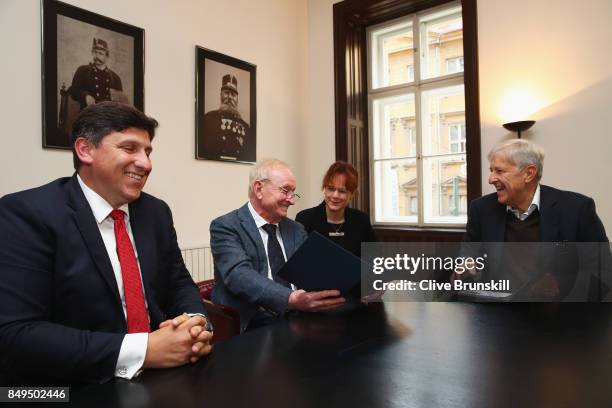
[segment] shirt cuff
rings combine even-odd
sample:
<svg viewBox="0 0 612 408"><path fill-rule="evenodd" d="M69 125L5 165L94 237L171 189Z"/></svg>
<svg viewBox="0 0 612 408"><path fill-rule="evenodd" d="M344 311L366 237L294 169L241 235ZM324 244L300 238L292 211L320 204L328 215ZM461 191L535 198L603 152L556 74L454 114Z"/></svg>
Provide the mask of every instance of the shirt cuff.
<svg viewBox="0 0 612 408"><path fill-rule="evenodd" d="M125 335L121 347L115 370L115 377L131 379L140 374L145 359L148 339L148 333L131 333Z"/></svg>

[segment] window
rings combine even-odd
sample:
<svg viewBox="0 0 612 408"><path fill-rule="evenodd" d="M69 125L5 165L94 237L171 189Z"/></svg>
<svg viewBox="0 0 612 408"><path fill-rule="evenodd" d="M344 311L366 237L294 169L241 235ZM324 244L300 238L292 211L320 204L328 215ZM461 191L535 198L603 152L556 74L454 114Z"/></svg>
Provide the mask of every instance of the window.
<svg viewBox="0 0 612 408"><path fill-rule="evenodd" d="M407 68L407 74L408 72L407 78L408 82L410 82L414 81L414 65L408 65Z"/></svg>
<svg viewBox="0 0 612 408"><path fill-rule="evenodd" d="M462 57L456 57L452 58L448 58L446 61L446 73L451 74L451 73L462 72L464 71L464 58Z"/></svg>
<svg viewBox="0 0 612 408"><path fill-rule="evenodd" d="M450 149L452 153L462 153L466 151L466 143L465 124L453 124L448 127L449 131L449 141Z"/></svg>
<svg viewBox="0 0 612 408"><path fill-rule="evenodd" d="M372 65L372 71L376 73L373 77L375 87L385 87L414 81L414 48L412 28L410 21L406 21L380 30L377 36L378 41L371 48L372 55L376 55Z"/></svg>
<svg viewBox="0 0 612 408"><path fill-rule="evenodd" d="M418 201L416 196L411 196L410 199L410 212L416 214L418 211Z"/></svg>
<svg viewBox="0 0 612 408"><path fill-rule="evenodd" d="M467 198L465 100L463 65L463 27L461 7L457 2L444 6L426 10L389 22L368 28L369 89L368 93L371 139L370 173L375 223L422 226L462 226L466 221ZM404 73L408 66L408 76Z"/></svg>

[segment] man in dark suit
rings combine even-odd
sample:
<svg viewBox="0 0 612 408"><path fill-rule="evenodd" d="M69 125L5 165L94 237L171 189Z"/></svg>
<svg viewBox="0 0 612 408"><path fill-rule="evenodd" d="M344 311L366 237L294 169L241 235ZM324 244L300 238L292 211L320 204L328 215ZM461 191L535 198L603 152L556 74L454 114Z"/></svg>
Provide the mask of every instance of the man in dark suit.
<svg viewBox="0 0 612 408"><path fill-rule="evenodd" d="M575 192L563 191L539 184L542 176L544 154L541 148L524 139L513 139L494 148L488 155L490 166L489 184L495 186L496 192L477 199L470 204L464 242L554 242L558 245L541 245L550 254L544 255L549 263L554 261L556 266L542 275L534 284L555 297L559 297L569 292L575 281L575 272L566 274L563 270L576 268L577 259L567 262L562 261L568 254L566 243L607 243L608 241L603 225L596 213L594 201L590 198ZM588 252L602 255L602 265L606 266L609 255L609 244L583 244L574 247L584 254ZM516 247L519 252L511 261L516 265L524 261L529 262L532 257L531 251L538 251L525 245ZM589 298L593 299L595 289L591 286ZM542 256L542 250L537 255Z"/></svg>
<svg viewBox="0 0 612 408"><path fill-rule="evenodd" d="M206 328L205 310L196 287L184 265L177 243L170 210L164 202L141 191L152 168L149 156L157 122L132 107L114 102L105 102L87 107L77 118L73 131L73 156L76 172L72 177L59 179L40 187L8 195L0 199L0 299L0 384L53 384L100 383L115 377L132 378L144 368L178 366L197 359L210 352L211 333Z"/></svg>
<svg viewBox="0 0 612 408"><path fill-rule="evenodd" d="M241 332L270 323L291 310L314 311L336 308L346 302L337 290L310 292L294 289L276 273L306 239L306 233L301 225L287 218L287 209L300 197L295 193L296 183L295 178L287 165L280 160L265 160L255 166L250 173L249 202L240 208L216 219L211 223L210 230L216 282L212 295L213 302L234 307L239 311Z"/></svg>

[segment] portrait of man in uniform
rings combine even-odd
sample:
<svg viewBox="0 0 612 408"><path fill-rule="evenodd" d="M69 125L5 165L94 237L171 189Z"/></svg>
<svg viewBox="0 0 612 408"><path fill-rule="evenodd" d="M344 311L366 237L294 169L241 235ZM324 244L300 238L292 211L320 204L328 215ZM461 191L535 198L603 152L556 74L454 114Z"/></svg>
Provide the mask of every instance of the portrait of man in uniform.
<svg viewBox="0 0 612 408"><path fill-rule="evenodd" d="M220 105L218 109L207 112L204 117L204 127L208 140L208 148L209 152L222 159L236 160L241 161L251 161L249 155L253 150L251 145L253 141L250 134L250 127L248 123L243 120L237 108L238 104L239 96L236 77L230 74L223 75L220 93Z"/></svg>
<svg viewBox="0 0 612 408"><path fill-rule="evenodd" d="M89 64L79 66L74 74L71 85L68 91L71 97L79 103L81 109L93 104L103 101L115 101L124 103L128 103L128 97L124 94L120 76L108 67L107 63L110 53L108 43L104 39L98 38L93 38L92 49L91 47L92 60Z"/></svg>
<svg viewBox="0 0 612 408"><path fill-rule="evenodd" d="M43 0L43 118L44 124L43 147L65 149L71 149L70 135L75 118L85 107L104 101L112 101L124 103L135 107L140 110L144 111L144 30L55 0Z"/></svg>
<svg viewBox="0 0 612 408"><path fill-rule="evenodd" d="M197 48L198 52L205 51L212 54L207 54L203 61L198 60L201 69L198 73L199 83L198 91L197 148L197 158L215 160L251 163L256 162L255 116L254 89L255 67L239 60L235 61L230 57Z"/></svg>

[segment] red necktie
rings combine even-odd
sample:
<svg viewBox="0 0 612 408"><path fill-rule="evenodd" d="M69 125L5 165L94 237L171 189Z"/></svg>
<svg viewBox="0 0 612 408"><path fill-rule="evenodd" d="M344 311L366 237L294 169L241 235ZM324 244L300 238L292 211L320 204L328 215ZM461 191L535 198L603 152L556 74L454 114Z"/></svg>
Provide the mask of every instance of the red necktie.
<svg viewBox="0 0 612 408"><path fill-rule="evenodd" d="M117 252L121 268L126 306L128 333L133 333L150 332L150 328L144 298L140 274L133 247L127 232L124 220L124 212L121 210L113 210L110 215L114 220L114 229L116 241Z"/></svg>

